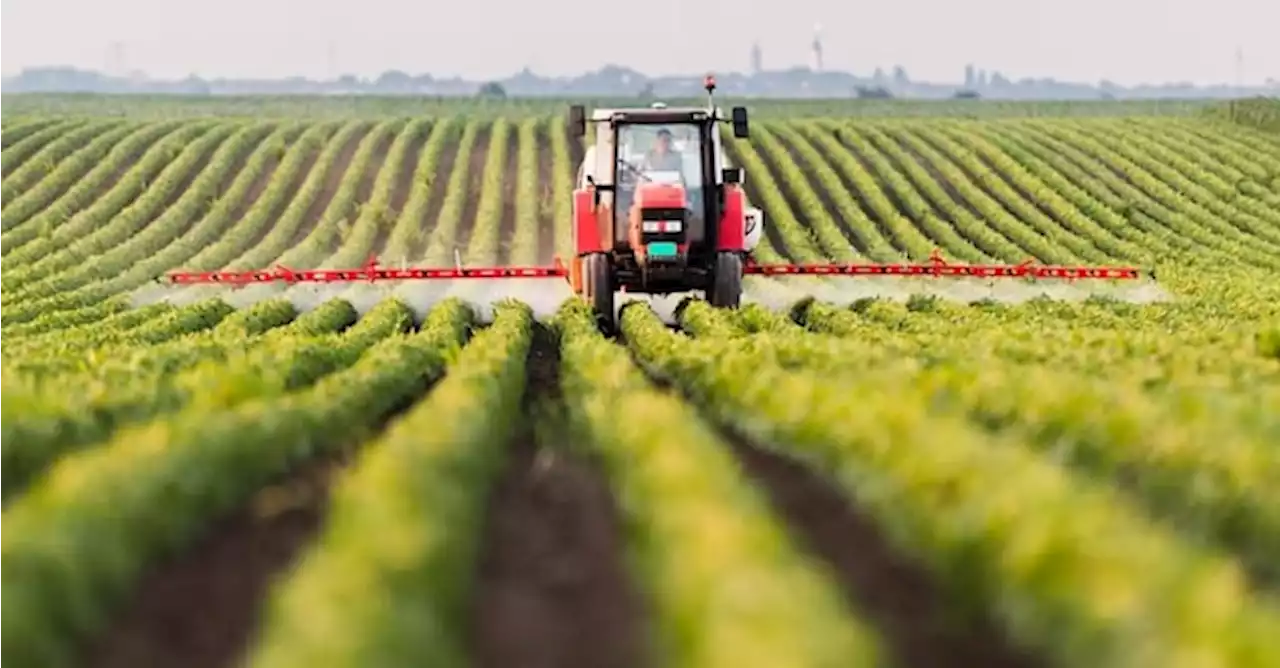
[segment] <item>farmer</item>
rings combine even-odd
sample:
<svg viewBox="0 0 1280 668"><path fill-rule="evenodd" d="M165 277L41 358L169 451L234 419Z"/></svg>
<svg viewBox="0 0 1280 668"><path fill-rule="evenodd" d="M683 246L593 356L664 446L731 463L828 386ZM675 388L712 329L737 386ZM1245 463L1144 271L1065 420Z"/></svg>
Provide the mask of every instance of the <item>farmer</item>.
<svg viewBox="0 0 1280 668"><path fill-rule="evenodd" d="M645 159L645 171L682 171L683 162L680 154L672 149L672 134L669 129L663 128L658 131L654 148L647 153Z"/></svg>

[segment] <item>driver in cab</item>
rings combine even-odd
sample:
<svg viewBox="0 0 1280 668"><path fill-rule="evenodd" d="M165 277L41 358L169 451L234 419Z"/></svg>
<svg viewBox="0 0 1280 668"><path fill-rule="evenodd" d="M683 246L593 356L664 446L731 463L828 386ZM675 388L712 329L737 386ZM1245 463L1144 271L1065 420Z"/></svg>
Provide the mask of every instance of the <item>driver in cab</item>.
<svg viewBox="0 0 1280 668"><path fill-rule="evenodd" d="M652 149L646 153L642 161L642 169L647 173L672 172L683 174L683 160L681 155L673 149L672 132L666 128L660 128L657 133L656 140ZM640 263L645 262L646 250L641 241L641 209L638 200L634 200L629 210L628 239Z"/></svg>
<svg viewBox="0 0 1280 668"><path fill-rule="evenodd" d="M663 128L658 131L654 147L645 155L644 166L645 170L654 172L663 171L673 171L678 172L682 171L683 162L680 154L672 149L672 133L668 128Z"/></svg>

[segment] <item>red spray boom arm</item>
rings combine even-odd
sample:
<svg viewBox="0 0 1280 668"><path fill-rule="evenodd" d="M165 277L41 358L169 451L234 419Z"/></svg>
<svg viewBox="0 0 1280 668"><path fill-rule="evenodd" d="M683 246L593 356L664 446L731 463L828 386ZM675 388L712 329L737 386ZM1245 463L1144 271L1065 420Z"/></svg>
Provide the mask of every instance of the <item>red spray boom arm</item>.
<svg viewBox="0 0 1280 668"><path fill-rule="evenodd" d="M197 272L172 272L167 275L171 284L217 284L240 285L277 282L292 283L365 282L411 280L489 279L569 277L568 268L557 258L553 266L391 268L381 267L373 256L363 267L352 269L322 269L296 270L282 266L267 270ZM1017 265L948 264L936 251L927 263L760 264L749 262L744 266L744 273L751 275L931 276L938 277L1092 279L1140 279L1143 272L1136 268L1038 265L1029 260Z"/></svg>
<svg viewBox="0 0 1280 668"><path fill-rule="evenodd" d="M279 265L269 270L193 272L172 272L167 275L171 284L219 284L242 285L254 283L282 282L287 283L314 282L324 283L343 282L439 279L496 278L532 278L567 277L568 271L559 261L553 266L519 266L475 268L391 268L379 267L375 258L371 258L363 267L352 269L326 269L296 270Z"/></svg>

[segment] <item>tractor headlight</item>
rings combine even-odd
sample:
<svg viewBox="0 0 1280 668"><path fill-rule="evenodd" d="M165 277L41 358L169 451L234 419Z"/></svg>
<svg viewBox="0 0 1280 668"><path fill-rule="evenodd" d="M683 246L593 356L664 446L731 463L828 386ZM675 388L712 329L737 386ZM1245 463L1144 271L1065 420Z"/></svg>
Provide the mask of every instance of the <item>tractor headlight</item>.
<svg viewBox="0 0 1280 668"><path fill-rule="evenodd" d="M678 220L648 220L642 222L642 228L645 233L677 233L682 231L683 227L682 221Z"/></svg>

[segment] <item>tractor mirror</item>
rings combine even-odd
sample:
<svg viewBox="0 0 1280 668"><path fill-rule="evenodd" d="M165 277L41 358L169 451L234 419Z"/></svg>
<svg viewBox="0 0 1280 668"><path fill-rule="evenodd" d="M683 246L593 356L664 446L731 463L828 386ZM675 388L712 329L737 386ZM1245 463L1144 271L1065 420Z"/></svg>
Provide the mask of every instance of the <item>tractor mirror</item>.
<svg viewBox="0 0 1280 668"><path fill-rule="evenodd" d="M732 107L732 117L733 133L736 138L746 138L749 136L748 113L746 107Z"/></svg>
<svg viewBox="0 0 1280 668"><path fill-rule="evenodd" d="M583 137L586 133L586 120L585 107L582 105L573 105L570 107L569 124L569 131L573 137Z"/></svg>
<svg viewBox="0 0 1280 668"><path fill-rule="evenodd" d="M726 184L740 184L743 182L744 174L744 170L739 167L729 167L723 169L722 172L723 182Z"/></svg>
<svg viewBox="0 0 1280 668"><path fill-rule="evenodd" d="M600 205L602 193L611 192L615 192L616 188L614 184L605 184L597 183L593 177L589 175L585 179L591 187L593 195L593 202L596 207Z"/></svg>

